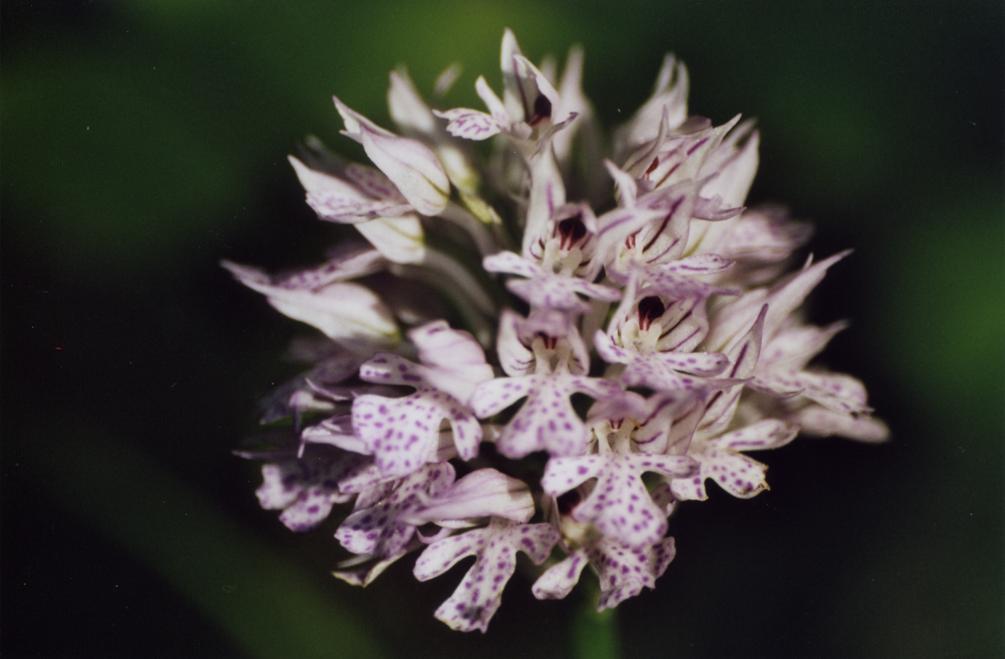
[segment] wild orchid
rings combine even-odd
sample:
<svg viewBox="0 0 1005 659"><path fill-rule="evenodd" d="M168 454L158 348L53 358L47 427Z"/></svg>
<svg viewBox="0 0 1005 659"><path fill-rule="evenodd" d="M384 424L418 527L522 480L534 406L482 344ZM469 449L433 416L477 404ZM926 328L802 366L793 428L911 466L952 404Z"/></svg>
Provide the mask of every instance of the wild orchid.
<svg viewBox="0 0 1005 659"><path fill-rule="evenodd" d="M480 76L474 87L485 108L433 108L401 69L390 74L389 109L399 131L392 133L335 98L346 136L360 144L372 167L344 162L312 139L291 163L309 204L322 221L353 226L363 240L345 242L322 264L283 277L225 262L239 282L262 294L282 314L316 328L324 335L298 349L311 367L265 400L262 421L282 440L241 455L263 461L259 501L294 532L317 528L337 509L334 537L344 555L334 574L347 582L364 586L409 553L418 553L413 572L420 582L442 575L468 556L475 559L454 593L434 614L454 630L486 630L518 565L537 577L531 591L539 599L565 598L588 566L599 581L599 609L610 608L656 584L678 549L668 531L674 509L724 493L746 499L767 490L766 467L747 453L781 447L803 434L881 442L888 431L871 413L862 384L852 376L816 369L809 363L845 325L810 326L799 313L807 296L845 252L787 271L810 230L775 207L748 208L746 199L758 165L758 131L737 117L721 125L687 114L687 69L671 55L664 60L652 97L605 142L581 88L583 52L574 49L556 86L553 66L532 64L508 30L501 45L502 97ZM394 294L404 284L424 287L421 297Z"/></svg>

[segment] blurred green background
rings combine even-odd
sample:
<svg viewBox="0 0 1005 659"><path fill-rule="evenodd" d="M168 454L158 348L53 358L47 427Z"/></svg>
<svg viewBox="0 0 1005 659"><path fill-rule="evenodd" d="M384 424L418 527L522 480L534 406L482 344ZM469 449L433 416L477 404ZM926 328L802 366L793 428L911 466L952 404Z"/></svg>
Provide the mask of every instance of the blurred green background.
<svg viewBox="0 0 1005 659"><path fill-rule="evenodd" d="M405 560L363 592L327 576L339 555L328 531L296 537L255 504L256 470L228 453L253 426L256 398L295 368L281 358L287 343L300 329L233 282L216 264L223 257L277 267L320 257L333 235L307 208L284 157L305 134L316 133L351 156L330 101L333 92L383 123L387 70L404 62L426 90L442 67L459 60L465 72L451 101L472 105L471 84L479 72L497 84L498 42L508 24L534 59L581 42L587 50L586 90L609 125L627 116L647 95L663 51L675 50L691 67L693 111L721 122L737 112L758 118L763 132L762 166L751 200L783 202L817 223L816 254L854 246L856 254L833 271L812 302L814 320L853 319L826 355L828 363L862 376L894 439L880 448L835 440L803 441L767 457L773 490L747 503L720 494L704 506L684 507L672 523L679 555L657 588L619 608L616 631L623 656L981 657L1005 654L1003 487L1005 241L1003 207L1003 10L1000 2L518 2L4 2L2 13L2 600L3 657L488 657L600 655L589 618L574 624L582 601L536 603L522 577L513 581L488 635L455 635L431 617L459 573L419 585Z"/></svg>

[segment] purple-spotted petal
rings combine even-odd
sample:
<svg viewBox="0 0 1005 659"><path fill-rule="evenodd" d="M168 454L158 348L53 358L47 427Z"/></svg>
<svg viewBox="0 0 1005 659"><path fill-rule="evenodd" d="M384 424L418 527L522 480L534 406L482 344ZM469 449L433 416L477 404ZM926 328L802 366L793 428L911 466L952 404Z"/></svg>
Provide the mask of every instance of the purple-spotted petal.
<svg viewBox="0 0 1005 659"><path fill-rule="evenodd" d="M508 280L507 288L536 308L563 311L584 312L587 307L576 294L609 302L617 301L622 296L618 290L573 276L558 275L547 272L538 264L511 252L502 252L485 258L482 263L487 271L515 274L527 278L523 280Z"/></svg>
<svg viewBox="0 0 1005 659"><path fill-rule="evenodd" d="M353 553L387 557L399 553L411 540L419 523L409 518L409 514L421 508L428 497L434 497L448 488L454 481L454 468L448 463L429 464L393 485L385 497L367 507L358 508L347 517L335 533L335 537L345 549Z"/></svg>
<svg viewBox="0 0 1005 659"><path fill-rule="evenodd" d="M401 356L389 353L377 353L376 355L361 365L359 371L360 378L368 382L385 385L405 385L415 387L422 385L422 378L419 373L419 366Z"/></svg>
<svg viewBox="0 0 1005 659"><path fill-rule="evenodd" d="M458 454L465 461L475 456L482 437L481 426L461 403L447 394L425 386L404 398L389 398L373 395L362 395L353 402L352 414L354 429L372 455L379 470L387 477L399 477L407 475L427 463L437 461L441 423L445 421L450 424Z"/></svg>
<svg viewBox="0 0 1005 659"><path fill-rule="evenodd" d="M333 283L369 275L382 269L386 263L376 250L354 244L337 251L329 260L319 266L295 271L287 274L272 276L258 269L223 260L222 265L244 284L256 290L273 287L290 290L318 291Z"/></svg>
<svg viewBox="0 0 1005 659"><path fill-rule="evenodd" d="M363 460L360 456L337 452L317 451L308 453L303 458L275 463L268 463L262 466L263 483L256 492L260 505L267 510L282 510L279 520L291 530L299 532L309 530L319 524L329 515L334 504L349 501L353 495L341 493L338 488L339 481Z"/></svg>
<svg viewBox="0 0 1005 659"><path fill-rule="evenodd" d="M507 281L507 288L534 308L554 310L564 312L584 313L589 308L576 294L581 294L590 298L610 302L620 300L620 292L607 286L589 283L575 277L556 275L542 275L533 279Z"/></svg>
<svg viewBox="0 0 1005 659"><path fill-rule="evenodd" d="M803 371L789 375L800 386L801 395L833 411L854 416L866 414L872 411L867 402L867 396L865 388L861 381L851 376L844 374L819 371Z"/></svg>
<svg viewBox="0 0 1005 659"><path fill-rule="evenodd" d="M587 434L585 427L572 406L570 397L574 390L567 379L539 377L535 376L525 402L510 423L505 426L496 442L500 453L511 458L518 458L539 450L547 450L554 455L574 455L582 453L586 448Z"/></svg>
<svg viewBox="0 0 1005 659"><path fill-rule="evenodd" d="M550 459L541 481L542 490L553 496L558 496L575 488L591 478L596 478L601 471L605 469L608 461L605 456L596 454L576 457L554 458Z"/></svg>
<svg viewBox="0 0 1005 659"><path fill-rule="evenodd" d="M694 468L694 462L686 456L619 454L610 453L580 457L552 458L547 465L541 486L547 494L557 496L574 488L590 478L598 479L588 497L573 509L572 515L577 521L593 523L602 534L634 547L655 543L665 534L667 525L664 513L652 500L641 478L644 472L654 472L670 477L680 477L690 474Z"/></svg>
<svg viewBox="0 0 1005 659"><path fill-rule="evenodd" d="M544 274L544 270L539 265L512 252L504 251L488 256L483 259L483 267L490 272L498 272L514 274L527 278L532 278L540 276Z"/></svg>
<svg viewBox="0 0 1005 659"><path fill-rule="evenodd" d="M627 365L621 379L629 386L644 386L663 391L698 391L704 386L721 386L720 384L707 382L701 378L717 375L723 372L729 364L728 358L720 353L708 353L698 352L688 353L662 352L640 353L628 350L617 345L609 335L599 331L594 336L595 345L601 358L610 363L621 363Z"/></svg>
<svg viewBox="0 0 1005 659"><path fill-rule="evenodd" d="M707 380L700 372L693 375L684 372L693 368L713 374L721 371L727 365L718 353L705 353L708 357L702 357L703 353L652 353L635 355L625 368L622 378L627 386L645 386L662 392L679 391L698 391L710 387L724 387L724 383ZM696 355L694 365L687 362L692 355Z"/></svg>
<svg viewBox="0 0 1005 659"><path fill-rule="evenodd" d="M614 539L605 538L589 550L590 563L598 574L601 589L598 610L613 608L625 600L640 594L643 588L655 589L655 580L664 574L675 555L675 539L670 537L646 547L631 547L618 542Z"/></svg>
<svg viewBox="0 0 1005 659"><path fill-rule="evenodd" d="M597 398L620 390L617 384L606 380L557 373L550 375L536 375L517 378L503 378L483 383L472 400L472 405L479 417L490 416L524 397L528 398L514 418L504 427L496 441L499 451L507 457L518 458L540 450L546 450L553 455L580 455L585 451L588 438L586 428L572 406L570 396L579 391Z"/></svg>
<svg viewBox="0 0 1005 659"><path fill-rule="evenodd" d="M560 536L550 524L514 524L496 519L489 526L439 540L429 545L417 560L413 572L418 581L425 581L440 575L459 561L469 556L475 556L476 560L452 595L437 610L435 616L453 629L461 631L485 630L501 602L502 591L516 569L516 552L521 551L527 554L536 565L545 560Z"/></svg>
<svg viewBox="0 0 1005 659"><path fill-rule="evenodd" d="M695 279L688 275L708 274L715 271L711 269L707 272L693 272L689 273L680 266L682 259L671 262L639 269L640 280L645 292L654 292L675 300L693 299L698 300L703 300L714 295L735 295L739 292L733 288L724 287ZM705 262L704 258L697 263Z"/></svg>
<svg viewBox="0 0 1005 659"><path fill-rule="evenodd" d="M699 463L699 472L689 477L670 480L672 494L679 500L706 500L707 494L704 485L704 480L711 479L728 493L739 498L750 498L769 488L765 478L767 466L731 449L722 449L710 444L706 444L688 454ZM779 431L777 441L785 440L787 431ZM786 439L790 441L794 433Z"/></svg>
<svg viewBox="0 0 1005 659"><path fill-rule="evenodd" d="M500 133L502 129L500 125L490 114L466 108L456 108L445 111L434 111L435 115L448 121L446 129L452 136L472 140L484 140Z"/></svg>
<svg viewBox="0 0 1005 659"><path fill-rule="evenodd" d="M579 549L569 555L563 560L546 570L533 584L532 592L537 599L564 599L572 590L578 582L583 570L589 562L585 549Z"/></svg>
<svg viewBox="0 0 1005 659"><path fill-rule="evenodd" d="M481 418L489 417L503 410L522 398L526 397L533 387L535 380L535 376L524 376L520 377L511 377L497 378L483 383L478 386L471 400L471 406L477 416Z"/></svg>

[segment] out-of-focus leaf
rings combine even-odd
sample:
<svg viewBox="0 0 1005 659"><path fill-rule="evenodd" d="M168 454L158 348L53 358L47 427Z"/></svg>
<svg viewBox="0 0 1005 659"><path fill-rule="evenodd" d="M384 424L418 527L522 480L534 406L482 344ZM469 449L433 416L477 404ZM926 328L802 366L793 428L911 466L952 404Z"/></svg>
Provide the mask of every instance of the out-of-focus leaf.
<svg viewBox="0 0 1005 659"><path fill-rule="evenodd" d="M219 511L219 507L125 442L103 437L101 433L76 430L73 439L58 447L37 443L29 458L50 496L139 559L190 600L210 620L219 625L248 656L264 659L282 657L382 657L381 644L367 635L367 625L321 586L332 582L327 575L307 576Z"/></svg>

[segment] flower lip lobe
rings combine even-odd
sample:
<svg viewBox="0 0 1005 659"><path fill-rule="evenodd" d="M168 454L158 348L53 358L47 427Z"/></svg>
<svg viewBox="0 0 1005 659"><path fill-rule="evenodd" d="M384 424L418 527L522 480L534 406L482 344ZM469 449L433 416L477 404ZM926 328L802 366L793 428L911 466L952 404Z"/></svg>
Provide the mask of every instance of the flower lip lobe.
<svg viewBox="0 0 1005 659"><path fill-rule="evenodd" d="M293 532L314 530L331 515L341 515L333 539L349 555L332 574L350 585L366 586L398 560L417 552L413 575L424 582L471 558L454 592L435 610L435 618L457 631L486 631L519 561L538 574L531 591L537 599L564 599L588 568L599 581L598 609L605 610L654 587L677 553L671 518L675 510L719 495L747 499L768 491L767 467L749 453L782 448L803 434L880 442L890 430L873 416L864 385L853 376L812 364L846 322L819 327L805 323L800 306L846 251L787 272L811 230L778 208L747 205L758 164L760 133L738 115L720 125L688 113L688 70L672 55L665 56L650 98L606 139L582 90L584 51L573 47L562 72L548 59L539 68L523 54L512 31L504 31L500 59L501 92L480 75L473 85L484 108L433 109L402 67L391 73L387 93L394 129L383 128L334 97L345 136L360 144L371 164L347 163L310 137L299 155L289 159L310 208L324 222L349 225L370 244L342 244L319 265L277 276L227 260L223 267L278 311L318 331L290 351L309 367L262 402L264 428L257 448L235 453L262 462L258 501ZM494 149L474 150L466 141L498 141ZM459 69L454 65L436 85L446 87Z"/></svg>

